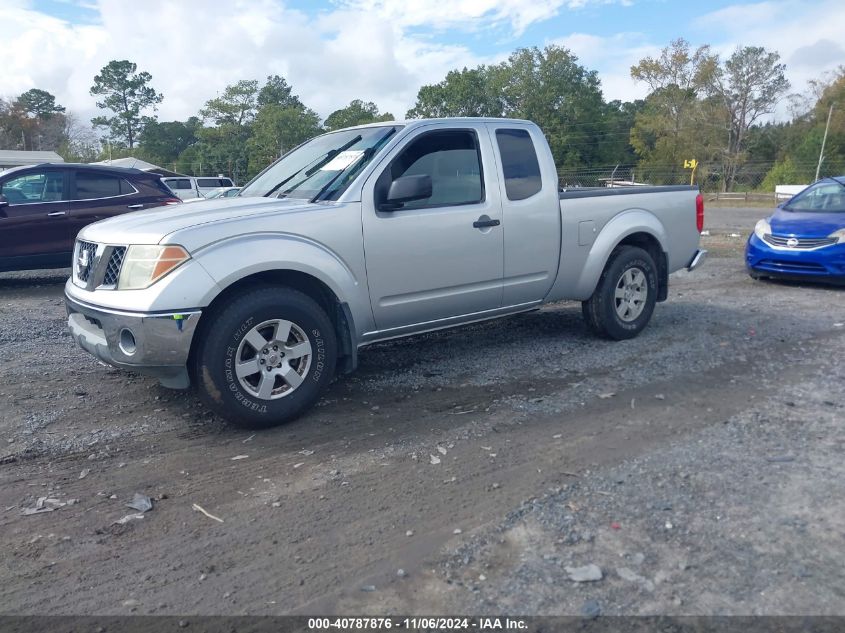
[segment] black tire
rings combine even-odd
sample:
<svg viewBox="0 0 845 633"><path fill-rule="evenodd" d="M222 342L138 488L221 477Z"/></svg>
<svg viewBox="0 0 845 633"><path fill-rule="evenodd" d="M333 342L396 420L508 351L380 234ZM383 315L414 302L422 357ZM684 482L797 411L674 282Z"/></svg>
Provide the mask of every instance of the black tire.
<svg viewBox="0 0 845 633"><path fill-rule="evenodd" d="M333 326L325 312L313 299L294 289L276 286L258 286L231 297L222 308L209 314L199 333L200 337L191 365L192 380L201 398L213 411L233 424L250 429L268 428L294 419L310 408L333 378L337 354L337 343ZM254 361L260 370L267 369L269 359L274 363L265 379L263 371L240 378L234 368L237 363ZM266 356L246 339L254 340L255 331L268 340ZM263 323L292 323L283 345L281 341L281 325L268 325L258 330ZM259 397L260 387L266 379L271 386L267 397ZM279 332L278 351L272 352L274 332ZM301 356L293 360L294 346L299 346ZM295 387L291 377L291 369L299 375ZM288 349L288 359L284 358L284 349Z"/></svg>
<svg viewBox="0 0 845 633"><path fill-rule="evenodd" d="M646 327L652 316L658 295L658 278L656 264L648 252L638 247L625 245L614 250L600 278L596 289L589 300L582 302L582 313L589 330L596 335L617 340L633 339ZM629 310L630 319L623 319L617 309L617 299L615 295L618 284L624 284L622 277L629 271L639 279L638 270L644 277L644 281L636 287L645 291L645 299ZM621 310L627 310L621 298L619 304Z"/></svg>

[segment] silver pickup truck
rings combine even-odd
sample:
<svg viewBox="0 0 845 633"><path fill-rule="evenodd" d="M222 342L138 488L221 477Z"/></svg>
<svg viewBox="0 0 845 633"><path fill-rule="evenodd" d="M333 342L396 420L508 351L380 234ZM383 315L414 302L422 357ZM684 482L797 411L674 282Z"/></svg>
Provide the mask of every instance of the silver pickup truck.
<svg viewBox="0 0 845 633"><path fill-rule="evenodd" d="M310 140L279 159L248 184L238 197L128 214L84 227L77 238L72 276L65 286L70 331L80 346L107 364L155 376L172 389L194 385L212 410L235 423L255 428L276 425L304 412L336 374L354 370L359 348L371 343L530 310L561 300L579 300L590 331L615 340L636 336L649 322L656 302L667 299L668 274L682 268L694 269L704 258L698 244L703 222L703 201L696 188L684 186L560 190L552 155L540 129L529 121L465 118L376 124L337 131Z"/></svg>

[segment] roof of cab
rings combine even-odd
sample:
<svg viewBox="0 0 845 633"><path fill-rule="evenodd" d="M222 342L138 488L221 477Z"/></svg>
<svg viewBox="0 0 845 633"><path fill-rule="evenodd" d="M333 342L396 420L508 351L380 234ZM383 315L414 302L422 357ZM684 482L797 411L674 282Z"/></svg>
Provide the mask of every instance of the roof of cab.
<svg viewBox="0 0 845 633"><path fill-rule="evenodd" d="M501 123L505 122L515 124L534 124L530 121L522 119L487 117L444 117L442 118L414 119L406 120L386 121L369 123L342 129L356 129L376 127L387 127L393 125L400 125L406 127L416 127L436 123ZM336 132L341 130L334 130L328 133Z"/></svg>

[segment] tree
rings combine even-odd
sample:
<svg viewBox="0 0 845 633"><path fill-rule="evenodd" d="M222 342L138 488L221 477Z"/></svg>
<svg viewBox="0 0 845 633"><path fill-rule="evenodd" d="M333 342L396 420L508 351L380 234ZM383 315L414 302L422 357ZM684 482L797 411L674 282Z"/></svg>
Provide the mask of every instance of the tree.
<svg viewBox="0 0 845 633"><path fill-rule="evenodd" d="M48 150L59 151L68 141L68 117L63 106L57 104L53 95L41 89L32 89L10 101L0 100L0 147L28 150Z"/></svg>
<svg viewBox="0 0 845 633"><path fill-rule="evenodd" d="M73 112L66 112L59 116L63 119L64 133L64 140L56 150L66 162L92 162L98 159L101 147L95 131L93 127L80 119Z"/></svg>
<svg viewBox="0 0 845 633"><path fill-rule="evenodd" d="M255 175L281 155L320 133L319 116L313 111L304 107L268 105L260 109L253 126L252 135L248 141L249 163L249 176Z"/></svg>
<svg viewBox="0 0 845 633"><path fill-rule="evenodd" d="M325 129L329 131L364 124L383 121L390 121L394 119L392 113L380 113L375 103L371 102L364 102L359 99L354 99L347 107L332 112L326 119L324 123Z"/></svg>
<svg viewBox="0 0 845 633"><path fill-rule="evenodd" d="M658 58L646 57L630 69L632 78L647 84L651 90L641 111L637 113L630 137L633 148L644 164L670 170L665 176L670 180L682 173L683 160L695 158L701 162L710 159L714 151L714 135L721 125L714 119L715 115L712 105L704 101L718 64L718 57L711 53L708 46L702 46L693 51L685 39L676 39L663 49Z"/></svg>
<svg viewBox="0 0 845 633"><path fill-rule="evenodd" d="M45 120L50 118L53 114L65 112L65 107L57 104L55 96L44 90L34 88L25 92L18 97L15 103L23 112L29 116Z"/></svg>
<svg viewBox="0 0 845 633"><path fill-rule="evenodd" d="M738 167L743 161L749 128L762 116L771 112L779 99L789 89L789 83L784 74L785 65L779 63L780 55L760 47L748 46L737 49L725 63L716 67L709 77L709 92L721 103L727 130L727 134L722 163L723 185L726 190L732 189Z"/></svg>
<svg viewBox="0 0 845 633"><path fill-rule="evenodd" d="M604 105L600 122L596 135L596 148L594 158L595 164L608 165L630 165L636 162L637 158L636 153L630 142L630 131L634 126L638 113L642 111L645 106L645 100L638 100L631 102L625 102L614 100Z"/></svg>
<svg viewBox="0 0 845 633"><path fill-rule="evenodd" d="M198 141L197 133L202 127L201 121L196 117L190 117L187 121L157 122L152 122L146 125L139 137L139 143L145 158L154 163L165 165L173 163L186 149Z"/></svg>
<svg viewBox="0 0 845 633"><path fill-rule="evenodd" d="M205 107L199 112L204 119L211 119L218 126L226 124L241 126L250 124L256 113L258 90L258 80L241 80L236 83L229 85L224 89L223 94L206 102Z"/></svg>
<svg viewBox="0 0 845 633"><path fill-rule="evenodd" d="M261 89L257 96L256 102L259 109L268 105L275 105L283 107L304 107L297 95L292 94L292 88L283 77L276 75L267 76L267 82Z"/></svg>
<svg viewBox="0 0 845 633"><path fill-rule="evenodd" d="M443 82L420 88L415 106L407 114L408 118L451 116L481 116L527 118L536 122L545 132L557 164L578 166L594 162L613 149L604 141L610 132L627 136L627 129L618 130L620 112L604 103L597 72L585 69L568 49L552 45L541 50L535 47L519 49L501 64L449 72Z"/></svg>
<svg viewBox="0 0 845 633"><path fill-rule="evenodd" d="M111 139L120 142L125 142L129 149L133 148L138 135L146 124L153 119L142 114L143 111L150 109L154 110L163 99L163 95L157 92L149 85L153 77L147 72L137 72L137 65L127 60L111 60L94 79L94 84L90 90L90 95L103 98L95 104L99 108L112 111L114 116L99 116L92 119L92 124L96 127L108 128Z"/></svg>
<svg viewBox="0 0 845 633"><path fill-rule="evenodd" d="M196 131L198 142L188 147L179 157L177 170L197 175L205 175L221 173L227 174L237 182L243 182L247 175L248 152L247 145L251 131L248 126L226 123L213 127L205 127Z"/></svg>
<svg viewBox="0 0 845 633"><path fill-rule="evenodd" d="M538 124L545 133L557 165L562 166L579 166L597 163L600 140L606 131L603 119L605 107L597 72L588 70L578 63L578 59L570 50L557 46L548 46L542 50L535 48L519 49L511 55L507 61L498 66L491 85L502 94L505 116L531 120Z"/></svg>
<svg viewBox="0 0 845 633"><path fill-rule="evenodd" d="M817 158L821 149L820 140L827 125L827 116L831 114L828 135L823 158L821 174L845 173L845 66L840 66L834 75L829 78L816 104L809 117L812 128L817 133L817 143L811 143L805 138L807 153L812 148L813 156Z"/></svg>
<svg viewBox="0 0 845 633"><path fill-rule="evenodd" d="M455 70L448 72L444 80L437 84L422 86L418 92L416 105L405 114L409 118L424 118L474 116L503 116L504 107L499 94L495 93L495 68L483 65L473 69Z"/></svg>

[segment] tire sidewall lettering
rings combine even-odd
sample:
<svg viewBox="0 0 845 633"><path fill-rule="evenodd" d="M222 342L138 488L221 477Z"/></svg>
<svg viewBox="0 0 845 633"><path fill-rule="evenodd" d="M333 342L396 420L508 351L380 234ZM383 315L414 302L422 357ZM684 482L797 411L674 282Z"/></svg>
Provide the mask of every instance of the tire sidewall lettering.
<svg viewBox="0 0 845 633"><path fill-rule="evenodd" d="M313 338L312 351L315 351L315 357L310 372L314 383L319 382L325 366L325 343L320 330L315 328L310 332Z"/></svg>
<svg viewBox="0 0 845 633"><path fill-rule="evenodd" d="M224 355L224 378L227 388L232 394L239 405L253 412L267 414L267 404L256 400L243 392L239 383L234 374L233 368L235 363L235 355L240 341L246 333L252 328L255 321L255 317L249 317L236 329L231 338L232 344L227 346Z"/></svg>

